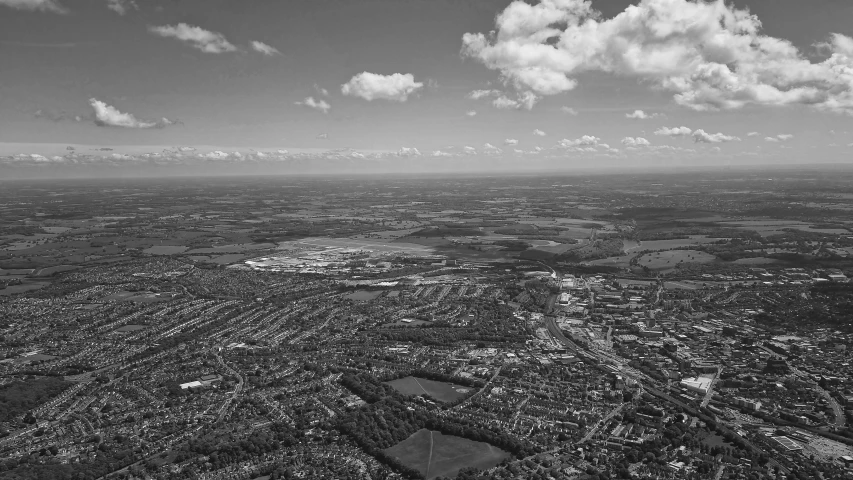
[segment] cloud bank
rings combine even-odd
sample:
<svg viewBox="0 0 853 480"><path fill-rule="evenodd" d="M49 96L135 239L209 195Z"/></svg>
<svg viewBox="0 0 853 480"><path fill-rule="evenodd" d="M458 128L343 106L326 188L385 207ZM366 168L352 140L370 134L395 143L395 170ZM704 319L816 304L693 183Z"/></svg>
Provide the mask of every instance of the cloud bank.
<svg viewBox="0 0 853 480"><path fill-rule="evenodd" d="M467 33L463 35L461 53L499 72L505 84L540 95L553 95L575 89L577 75L587 72L600 72L640 80L657 88L671 92L676 103L694 110L736 109L750 104L775 106L801 104L828 111L853 113L853 38L835 33L820 47L829 57L813 64L790 41L761 34L761 20L747 11L721 1L641 0L610 19L603 19L588 0L542 0L534 5L515 0L496 17L494 31L490 33Z"/></svg>

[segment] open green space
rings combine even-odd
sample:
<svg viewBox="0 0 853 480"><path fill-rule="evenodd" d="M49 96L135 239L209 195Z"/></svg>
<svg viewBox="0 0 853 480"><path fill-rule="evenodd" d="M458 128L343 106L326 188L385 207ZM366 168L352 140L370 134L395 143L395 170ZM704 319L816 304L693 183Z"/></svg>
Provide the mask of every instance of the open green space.
<svg viewBox="0 0 853 480"><path fill-rule="evenodd" d="M346 295L345 298L356 301L369 301L377 298L384 292L381 290L373 291L363 290L359 290Z"/></svg>
<svg viewBox="0 0 853 480"><path fill-rule="evenodd" d="M471 391L472 388L445 382L435 381L417 377L409 376L385 383L391 386L396 390L405 395L418 395L427 394L438 401L445 402L452 402L462 397Z"/></svg>
<svg viewBox="0 0 853 480"><path fill-rule="evenodd" d="M385 450L385 453L395 457L408 466L417 470L428 480L441 476L453 478L463 468L470 467L485 469L495 466L510 455L505 451L486 443L474 441L451 435L447 435L426 429L421 429L399 443Z"/></svg>

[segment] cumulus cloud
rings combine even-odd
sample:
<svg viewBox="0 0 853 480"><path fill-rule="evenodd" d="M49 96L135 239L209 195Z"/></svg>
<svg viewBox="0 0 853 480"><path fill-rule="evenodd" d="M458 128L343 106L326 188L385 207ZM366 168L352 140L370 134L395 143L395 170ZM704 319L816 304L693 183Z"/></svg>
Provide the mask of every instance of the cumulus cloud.
<svg viewBox="0 0 853 480"><path fill-rule="evenodd" d="M546 133L543 131L539 129L535 129L533 132L533 135L538 136L546 136Z"/></svg>
<svg viewBox="0 0 853 480"><path fill-rule="evenodd" d="M522 109L531 110L541 97L538 96L533 93L528 91L529 92L522 92L518 94L516 99L512 99L505 95L502 95L492 101L493 106L499 109Z"/></svg>
<svg viewBox="0 0 853 480"><path fill-rule="evenodd" d="M56 0L0 0L0 5L9 7L14 9L28 11L37 11L64 14L69 11Z"/></svg>
<svg viewBox="0 0 853 480"><path fill-rule="evenodd" d="M477 115L477 112L473 110L470 110L466 112L466 114L467 116L472 117Z"/></svg>
<svg viewBox="0 0 853 480"><path fill-rule="evenodd" d="M320 87L316 82L313 86L314 90L320 95L325 96L329 96L329 91L324 88Z"/></svg>
<svg viewBox="0 0 853 480"><path fill-rule="evenodd" d="M662 127L654 132L655 135L668 136L689 136L693 133L691 129L682 125L681 127Z"/></svg>
<svg viewBox="0 0 853 480"><path fill-rule="evenodd" d="M327 102L322 99L316 100L312 97L308 96L302 102L295 102L296 105L300 105L309 107L316 110L320 111L325 114L332 108Z"/></svg>
<svg viewBox="0 0 853 480"><path fill-rule="evenodd" d="M316 136L317 139L328 139L328 133L321 133Z"/></svg>
<svg viewBox="0 0 853 480"><path fill-rule="evenodd" d="M563 139L558 142L558 146L565 148L569 147L586 146L595 146L600 144L600 138L593 136L588 135L584 135L576 140Z"/></svg>
<svg viewBox="0 0 853 480"><path fill-rule="evenodd" d="M130 10L138 10L139 8L134 0L107 0L107 8L113 11L122 16L126 14Z"/></svg>
<svg viewBox="0 0 853 480"><path fill-rule="evenodd" d="M710 134L701 129L698 129L693 132L693 138L695 143L718 143L736 141L742 140L738 137L734 136L730 136L720 133Z"/></svg>
<svg viewBox="0 0 853 480"><path fill-rule="evenodd" d="M498 147L497 147L489 143L485 143L483 146L483 150L487 153L500 153L503 151Z"/></svg>
<svg viewBox="0 0 853 480"><path fill-rule="evenodd" d="M634 119L643 120L655 118L662 116L662 115L658 113L654 113L648 114L642 110L635 110L634 112L625 114L625 117L629 119Z"/></svg>
<svg viewBox="0 0 853 480"><path fill-rule="evenodd" d="M162 128L169 125L173 125L178 122L166 118L153 122L139 120L131 114L121 112L116 108L94 98L92 98L88 101L94 110L95 118L95 123L99 126L104 126L145 129L152 128Z"/></svg>
<svg viewBox="0 0 853 480"><path fill-rule="evenodd" d="M433 157L448 157L453 156L453 154L439 150L436 150L431 153L432 158Z"/></svg>
<svg viewBox="0 0 853 480"><path fill-rule="evenodd" d="M477 154L477 152L476 148L469 146L464 146L463 148L463 152L468 155L473 155Z"/></svg>
<svg viewBox="0 0 853 480"><path fill-rule="evenodd" d="M421 152L417 148L411 147L403 147L395 153L397 156L406 157L417 156L421 156Z"/></svg>
<svg viewBox="0 0 853 480"><path fill-rule="evenodd" d="M758 136L759 134L759 132L752 131L754 132L749 132L747 133L747 137L749 137Z"/></svg>
<svg viewBox="0 0 853 480"><path fill-rule="evenodd" d="M465 96L468 98L474 100L478 100L482 98L491 97L495 97L500 96L502 92L498 90L492 89L483 89L477 90L472 91Z"/></svg>
<svg viewBox="0 0 853 480"><path fill-rule="evenodd" d="M250 45L252 49L266 56L273 56L281 53L275 48L269 45L259 41L251 41Z"/></svg>
<svg viewBox="0 0 853 480"><path fill-rule="evenodd" d="M173 26L169 25L161 26L149 26L149 30L152 34L167 38L174 38L186 43L195 48L203 52L216 54L236 51L237 47L232 44L220 33L212 32L196 26L189 25L185 23L180 23Z"/></svg>
<svg viewBox="0 0 853 480"><path fill-rule="evenodd" d="M416 82L413 75L396 73L391 75L376 74L365 71L352 77L349 82L341 85L341 91L345 95L358 97L368 101L382 99L401 102L405 102L411 94L423 88L424 84L420 82Z"/></svg>
<svg viewBox="0 0 853 480"><path fill-rule="evenodd" d="M789 140L793 138L793 135L789 134L779 134L775 136L768 136L764 138L765 141L774 143L783 142Z"/></svg>
<svg viewBox="0 0 853 480"><path fill-rule="evenodd" d="M578 116L578 111L573 108L565 106L564 106L559 110L564 113L574 116Z"/></svg>
<svg viewBox="0 0 853 480"><path fill-rule="evenodd" d="M621 140L621 143L627 147L639 147L650 146L650 142L646 139L642 137L626 137Z"/></svg>
<svg viewBox="0 0 853 480"><path fill-rule="evenodd" d="M504 145L511 146L517 145L519 143L517 139L510 139L508 138L504 140Z"/></svg>
<svg viewBox="0 0 853 480"><path fill-rule="evenodd" d="M641 80L652 87L670 91L678 104L697 110L735 109L748 105L781 105L802 104L837 112L853 112L853 38L833 33L821 47L828 57L814 64L789 41L762 34L760 20L746 10L724 1L642 0L606 20L585 0L541 0L535 5L515 0L496 16L494 32L463 34L461 53L499 72L504 83L540 95L551 95L572 90L577 84L575 77L584 72L599 72Z"/></svg>

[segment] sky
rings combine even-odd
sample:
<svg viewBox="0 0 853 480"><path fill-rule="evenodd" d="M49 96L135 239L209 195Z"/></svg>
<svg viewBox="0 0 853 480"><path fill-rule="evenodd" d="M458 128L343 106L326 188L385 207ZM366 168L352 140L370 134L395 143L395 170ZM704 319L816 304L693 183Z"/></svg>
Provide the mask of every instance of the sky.
<svg viewBox="0 0 853 480"><path fill-rule="evenodd" d="M77 171L98 176L99 166L139 173L149 164L204 173L221 167L276 172L314 161L354 169L425 170L634 168L709 165L779 165L850 162L853 147L853 2L847 0L738 0L734 1L648 0L287 0L0 0L0 171L35 171L41 176Z"/></svg>

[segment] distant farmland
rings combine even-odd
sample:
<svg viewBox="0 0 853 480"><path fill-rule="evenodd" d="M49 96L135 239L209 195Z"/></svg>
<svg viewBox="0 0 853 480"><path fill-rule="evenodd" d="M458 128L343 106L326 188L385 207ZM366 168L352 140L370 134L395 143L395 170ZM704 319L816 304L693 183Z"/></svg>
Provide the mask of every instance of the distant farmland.
<svg viewBox="0 0 853 480"><path fill-rule="evenodd" d="M427 480L433 479L440 476L454 478L462 468L471 467L486 469L496 465L506 458L510 456L507 452L488 444L450 435L446 435L425 429L421 429L403 441L384 451L386 453L397 458L404 464L421 472Z"/></svg>

